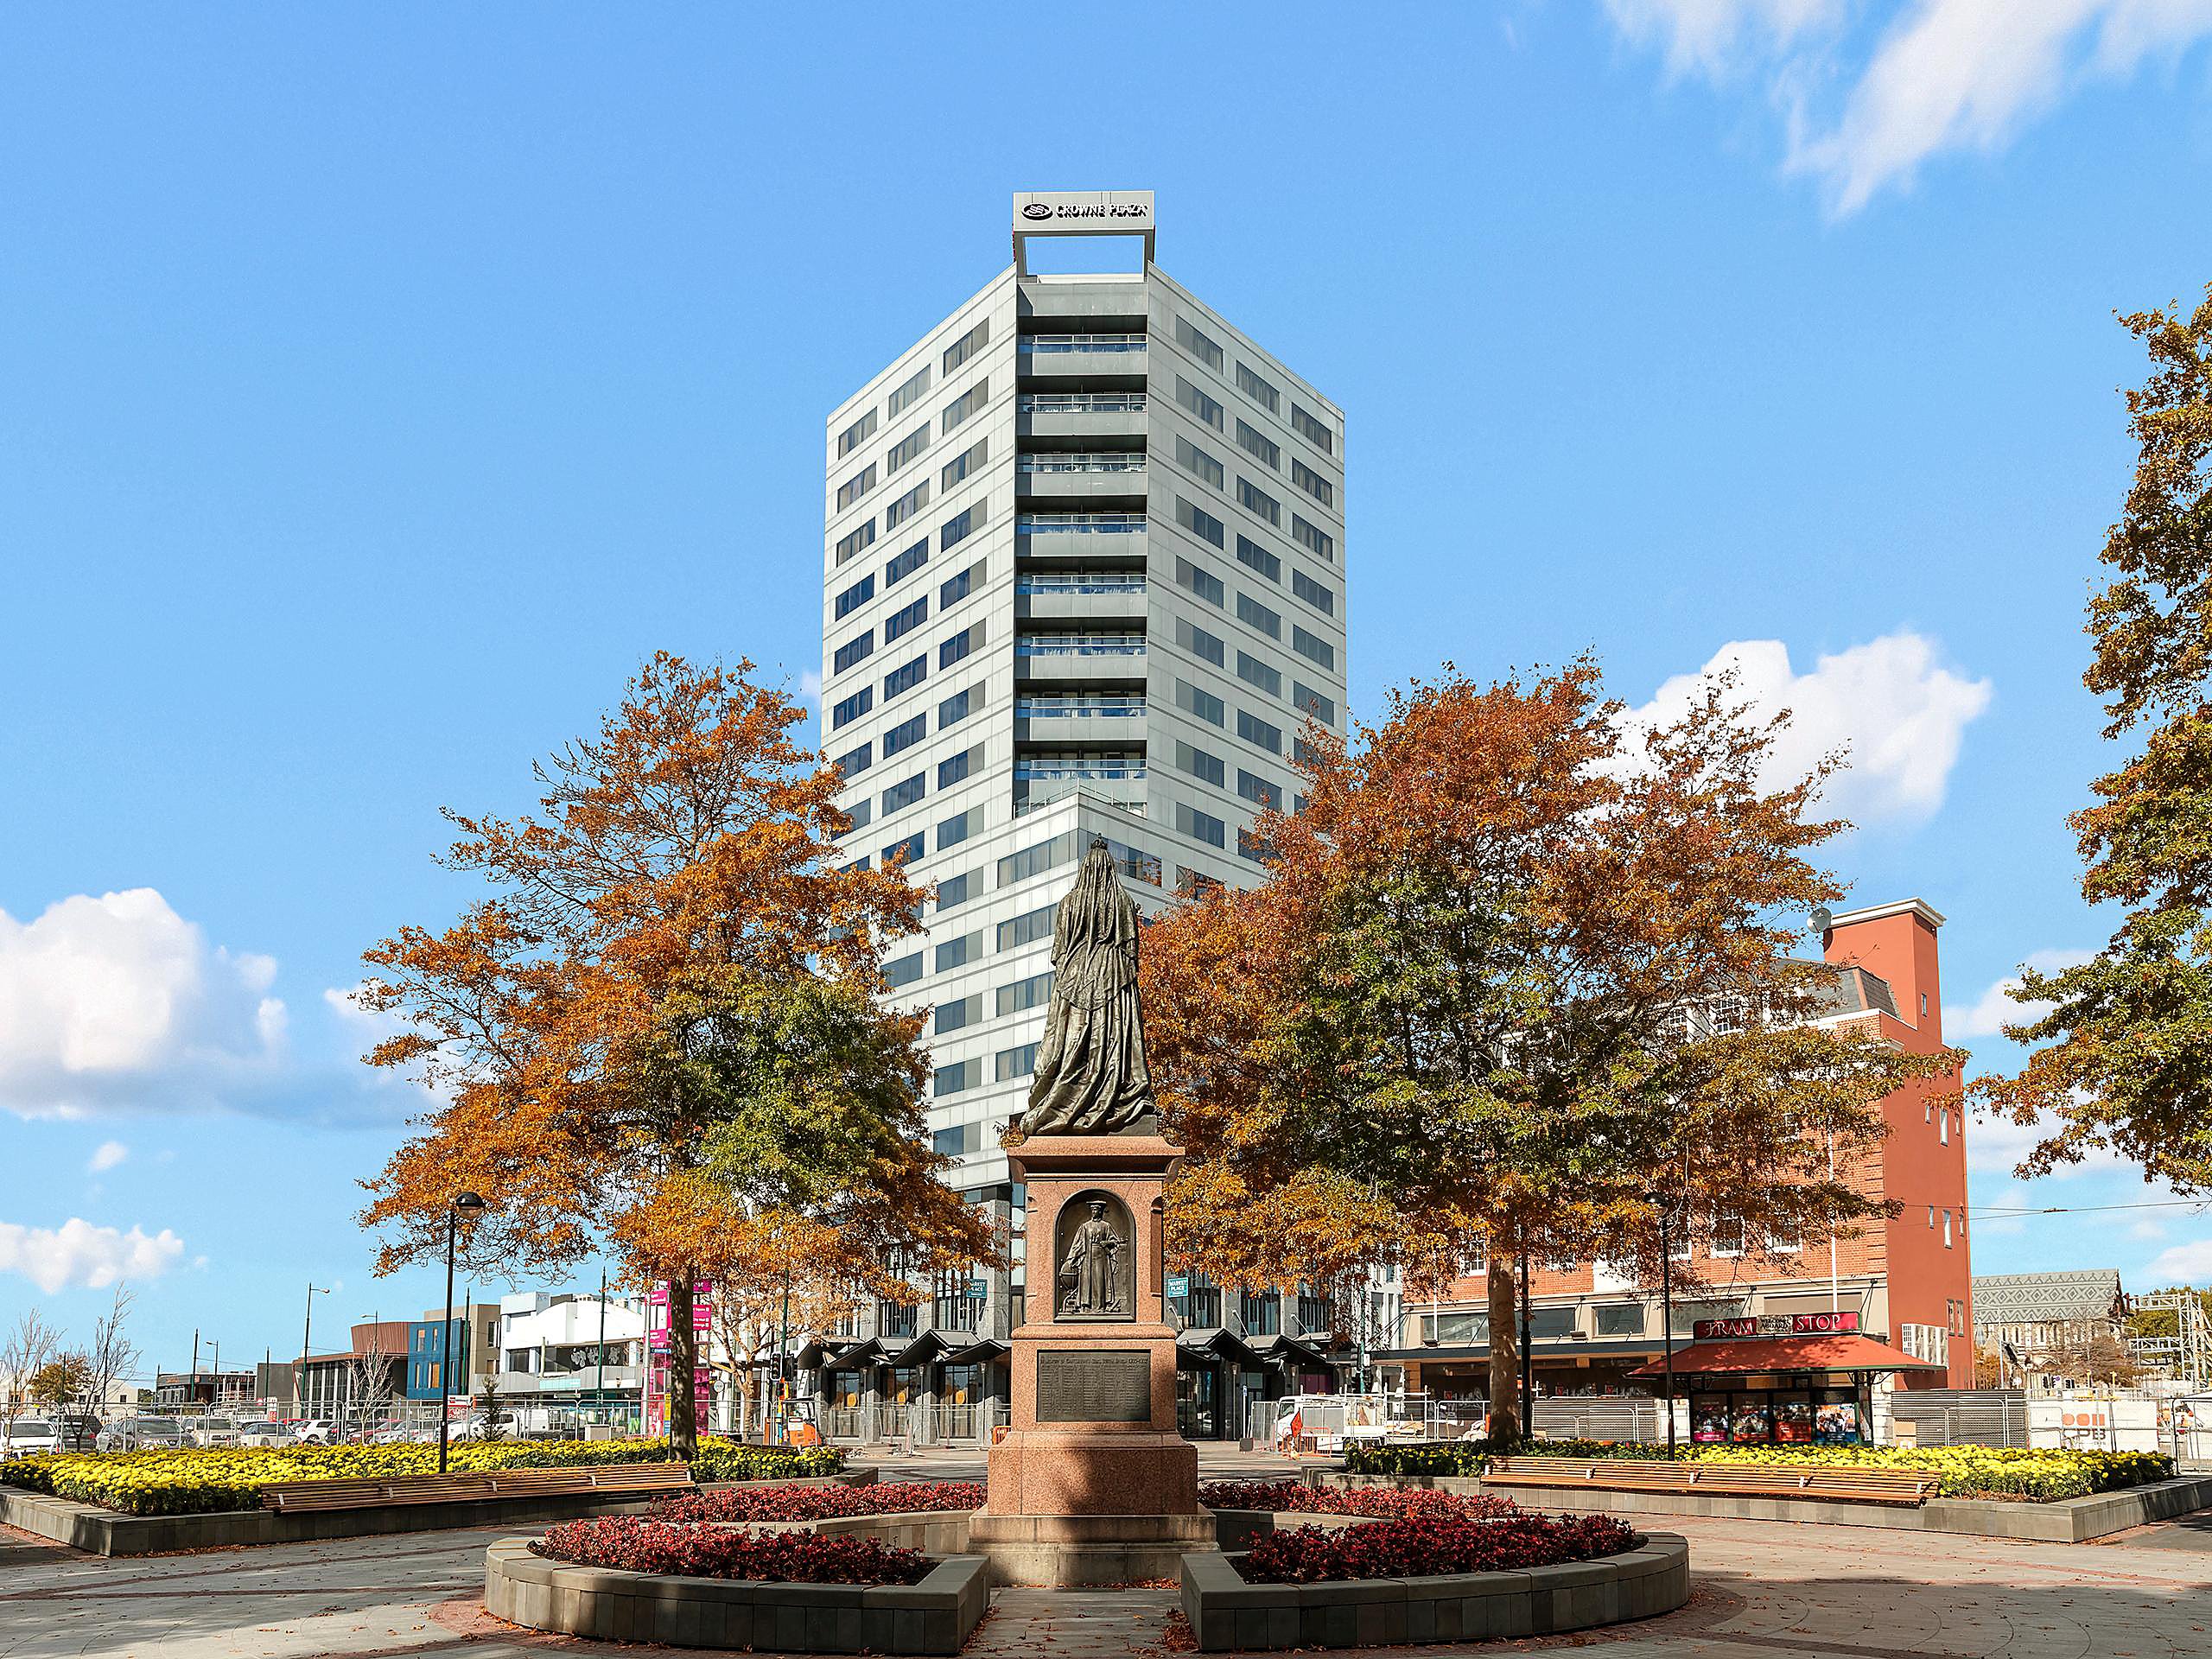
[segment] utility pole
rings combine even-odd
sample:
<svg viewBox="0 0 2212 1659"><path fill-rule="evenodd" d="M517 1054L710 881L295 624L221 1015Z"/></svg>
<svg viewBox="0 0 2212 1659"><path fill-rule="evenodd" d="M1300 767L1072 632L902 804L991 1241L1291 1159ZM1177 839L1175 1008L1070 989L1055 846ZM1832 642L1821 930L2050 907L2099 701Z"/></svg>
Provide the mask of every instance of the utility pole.
<svg viewBox="0 0 2212 1659"><path fill-rule="evenodd" d="M306 1418L306 1398L308 1384L308 1365L311 1338L312 1298L315 1294L328 1294L327 1288L315 1287L310 1282L307 1287L306 1300L306 1314L303 1322L302 1344L296 1396L299 1417Z"/></svg>
<svg viewBox="0 0 2212 1659"><path fill-rule="evenodd" d="M200 1333L196 1326L194 1332L190 1376L187 1392L188 1402L196 1406L198 1402L198 1392Z"/></svg>
<svg viewBox="0 0 2212 1659"><path fill-rule="evenodd" d="M607 1312L607 1272L603 1262L599 1296L598 1340L596 1349L594 1401L595 1408L605 1410L604 1379Z"/></svg>
<svg viewBox="0 0 2212 1659"><path fill-rule="evenodd" d="M1533 1408L1532 1332L1530 1265L1529 1253L1523 1249L1519 1257L1520 1296L1520 1341L1522 1438L1524 1442L1533 1438Z"/></svg>

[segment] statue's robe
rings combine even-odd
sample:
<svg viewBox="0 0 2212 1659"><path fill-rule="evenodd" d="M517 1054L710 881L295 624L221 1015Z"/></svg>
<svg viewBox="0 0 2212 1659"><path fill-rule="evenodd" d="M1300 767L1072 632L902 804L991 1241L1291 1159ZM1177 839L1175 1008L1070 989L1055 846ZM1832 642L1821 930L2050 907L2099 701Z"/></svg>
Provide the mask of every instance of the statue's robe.
<svg viewBox="0 0 2212 1659"><path fill-rule="evenodd" d="M1089 850L1074 887L1056 912L1052 958L1054 982L1045 1034L1021 1127L1024 1135L1111 1134L1130 1128L1155 1111L1136 988L1138 919L1134 904L1121 887L1112 855L1101 839Z"/></svg>

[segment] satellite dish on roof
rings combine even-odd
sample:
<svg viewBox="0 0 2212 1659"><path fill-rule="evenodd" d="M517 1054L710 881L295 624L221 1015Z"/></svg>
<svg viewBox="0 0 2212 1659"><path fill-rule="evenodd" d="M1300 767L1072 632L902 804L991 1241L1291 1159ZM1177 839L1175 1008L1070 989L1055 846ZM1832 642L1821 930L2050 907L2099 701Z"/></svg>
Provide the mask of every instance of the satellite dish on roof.
<svg viewBox="0 0 2212 1659"><path fill-rule="evenodd" d="M1811 928L1814 931L1824 934L1831 929L1833 922L1832 912L1826 906L1814 907L1809 918Z"/></svg>

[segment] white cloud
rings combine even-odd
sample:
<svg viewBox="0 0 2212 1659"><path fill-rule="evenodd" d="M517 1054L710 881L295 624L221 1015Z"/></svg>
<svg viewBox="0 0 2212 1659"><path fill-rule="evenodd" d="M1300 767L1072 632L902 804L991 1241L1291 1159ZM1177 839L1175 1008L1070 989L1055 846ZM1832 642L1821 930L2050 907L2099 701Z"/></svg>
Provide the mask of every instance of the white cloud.
<svg viewBox="0 0 2212 1659"><path fill-rule="evenodd" d="M57 1230L0 1223L0 1271L21 1272L49 1295L71 1287L99 1287L124 1278L144 1279L157 1276L168 1269L182 1252L183 1242L167 1228L150 1237L135 1224L127 1234L73 1217Z"/></svg>
<svg viewBox="0 0 2212 1659"><path fill-rule="evenodd" d="M1941 806L1965 726L1986 710L1993 693L1989 680L1966 680L1938 664L1936 642L1908 630L1820 658L1810 673L1794 672L1786 645L1778 640L1734 641L1722 646L1697 674L1675 676L1662 684L1650 702L1630 712L1629 721L1640 727L1675 717L1689 707L1707 677L1732 668L1738 675L1736 695L1761 720L1789 709L1792 717L1768 755L1765 782L1780 786L1804 775L1827 753L1847 749L1847 769L1831 782L1821 806L1861 823L1923 820Z"/></svg>
<svg viewBox="0 0 2212 1659"><path fill-rule="evenodd" d="M1976 1001L1969 1005L1946 1006L1942 1014L1945 1039L1955 1041L1997 1037L2006 1024L2027 1024L2039 1019L2055 1005L2044 1001L2023 1003L2013 1001L2009 992L2020 982L2018 976L2008 976L1993 982ZM2038 972L2051 974L2090 960L2094 952L2069 950L2045 950L2030 955L2024 965Z"/></svg>
<svg viewBox="0 0 2212 1659"><path fill-rule="evenodd" d="M1965 1160L1968 1170L2010 1174L2051 1130L2039 1124L2024 1125L1979 1112L1970 1120L1966 1138ZM2087 1174L2108 1173L2135 1168L2110 1150L2091 1149L2077 1162L2058 1164L2043 1180L2065 1180ZM2027 1202L2024 1188L2018 1196Z"/></svg>
<svg viewBox="0 0 2212 1659"><path fill-rule="evenodd" d="M2152 60L2172 61L2212 34L2212 0L1919 0L1887 9L1885 25L1870 26L1863 10L1822 0L1605 0L1616 29L1633 45L1660 50L1671 76L1696 73L1721 86L1758 77L1789 129L1788 170L1817 176L1835 213L1850 214L1885 188L1909 187L1923 162L1947 151L2001 149L2026 125L2092 82L2126 80Z"/></svg>
<svg viewBox="0 0 2212 1659"><path fill-rule="evenodd" d="M60 899L29 923L0 912L0 1108L23 1116L76 1116L116 1104L194 1104L225 1079L267 1067L279 1056L285 1020L284 1004L269 994L276 971L273 958L213 948L152 888Z"/></svg>
<svg viewBox="0 0 2212 1659"><path fill-rule="evenodd" d="M2151 1262L2135 1287L2145 1289L2176 1284L2201 1286L2212 1285L2212 1236L2169 1247Z"/></svg>
<svg viewBox="0 0 2212 1659"><path fill-rule="evenodd" d="M123 1163L129 1157L129 1147L123 1142L112 1139L102 1142L93 1154L87 1165L88 1173L97 1173L113 1169Z"/></svg>

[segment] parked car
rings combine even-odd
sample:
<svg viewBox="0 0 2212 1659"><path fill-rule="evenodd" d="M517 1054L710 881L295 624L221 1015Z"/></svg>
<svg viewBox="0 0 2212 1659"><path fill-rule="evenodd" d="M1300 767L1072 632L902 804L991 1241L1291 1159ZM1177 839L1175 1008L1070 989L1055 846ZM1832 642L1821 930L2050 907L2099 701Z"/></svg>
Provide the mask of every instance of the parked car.
<svg viewBox="0 0 2212 1659"><path fill-rule="evenodd" d="M236 1444L246 1446L272 1446L295 1443L296 1434L293 1427L268 1421L257 1420L239 1425Z"/></svg>
<svg viewBox="0 0 2212 1659"><path fill-rule="evenodd" d="M20 1417L7 1428L5 1438L9 1456L21 1456L30 1452L88 1450L93 1448L99 1428L96 1419L80 1414L63 1413L48 1417Z"/></svg>
<svg viewBox="0 0 2212 1659"><path fill-rule="evenodd" d="M489 1423L481 1413L472 1414L467 1421L452 1425L448 1439L453 1441L515 1439L519 1435L520 1430L514 1415L503 1412Z"/></svg>
<svg viewBox="0 0 2212 1659"><path fill-rule="evenodd" d="M117 1419L98 1431L93 1448L101 1452L176 1448L188 1443L183 1423L174 1418L142 1416Z"/></svg>
<svg viewBox="0 0 2212 1659"><path fill-rule="evenodd" d="M233 1446L238 1444L239 1424L233 1419L218 1415L186 1420L185 1431L190 1444L196 1446Z"/></svg>
<svg viewBox="0 0 2212 1659"><path fill-rule="evenodd" d="M339 1438L339 1426L330 1420L303 1420L294 1426L294 1442L299 1444L330 1445L336 1443Z"/></svg>

